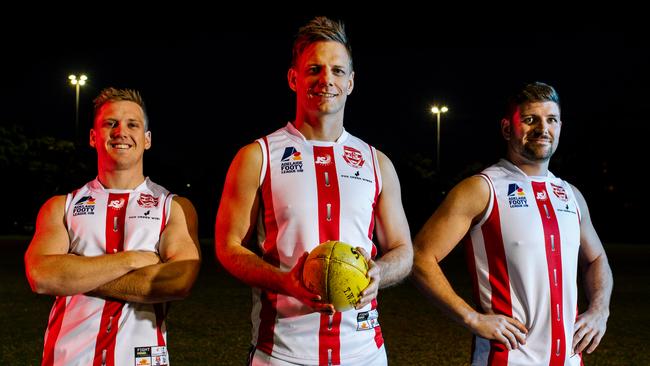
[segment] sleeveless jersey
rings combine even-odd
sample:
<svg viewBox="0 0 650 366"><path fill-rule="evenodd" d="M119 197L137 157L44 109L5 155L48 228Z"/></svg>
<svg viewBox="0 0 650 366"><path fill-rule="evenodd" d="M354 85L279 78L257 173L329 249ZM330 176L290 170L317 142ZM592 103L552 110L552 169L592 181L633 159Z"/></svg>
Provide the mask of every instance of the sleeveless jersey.
<svg viewBox="0 0 650 366"><path fill-rule="evenodd" d="M166 349L166 330L164 320L166 304L142 304L79 294L78 295L57 297L50 314L45 340L43 365L91 365L95 366L112 365L126 366L139 365L168 365L169 361ZM67 195L65 217L71 245L69 253L89 257L132 250L158 252L159 240L168 218L172 195L164 188L147 179L134 190L105 189L97 179Z"/></svg>
<svg viewBox="0 0 650 366"><path fill-rule="evenodd" d="M508 366L525 365L581 365L581 355L572 355L572 342L574 325L577 314L577 267L580 242L580 214L578 205L570 185L549 172L547 176L528 176L511 162L502 159L496 164L484 170L480 176L486 179L490 187L491 199L485 215L479 223L472 228L464 240L477 303L483 313L505 315L521 321L529 331L526 337L526 344L510 352L503 344L475 336L472 353L472 365Z"/></svg>
<svg viewBox="0 0 650 366"><path fill-rule="evenodd" d="M336 142L309 141L289 122L285 127L257 141L263 152L263 167L260 180L262 196L258 234L260 250L264 260L288 272L292 268L303 253L328 240L338 240L363 248L374 257L377 251L372 241L374 223L374 209L381 190L381 178L375 149L361 140L344 131ZM357 361L376 353L383 343L378 317L376 300L359 310L354 309L329 315L314 312L294 297L254 288L252 317L253 329L253 344L259 349L281 360L306 365L338 364Z"/></svg>

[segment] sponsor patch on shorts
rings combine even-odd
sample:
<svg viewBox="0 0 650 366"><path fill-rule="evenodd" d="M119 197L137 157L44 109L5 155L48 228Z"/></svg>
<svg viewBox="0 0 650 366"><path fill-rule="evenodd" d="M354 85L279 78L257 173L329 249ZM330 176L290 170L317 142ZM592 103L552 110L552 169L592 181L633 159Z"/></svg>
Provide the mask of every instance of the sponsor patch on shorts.
<svg viewBox="0 0 650 366"><path fill-rule="evenodd" d="M378 317L378 310L374 309L366 312L361 312L357 314L357 331L360 331L373 329L379 326Z"/></svg>
<svg viewBox="0 0 650 366"><path fill-rule="evenodd" d="M169 359L166 346L153 346L149 347L135 347L135 366L169 366Z"/></svg>

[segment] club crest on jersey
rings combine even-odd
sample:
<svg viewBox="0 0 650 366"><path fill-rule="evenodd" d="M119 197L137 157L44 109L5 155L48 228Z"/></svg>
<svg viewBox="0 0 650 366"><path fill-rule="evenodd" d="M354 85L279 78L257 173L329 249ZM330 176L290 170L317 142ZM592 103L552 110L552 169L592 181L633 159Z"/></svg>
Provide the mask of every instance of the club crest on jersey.
<svg viewBox="0 0 650 366"><path fill-rule="evenodd" d="M301 154L295 147L291 146L285 148L281 161L281 174L303 172L303 163L302 159Z"/></svg>
<svg viewBox="0 0 650 366"><path fill-rule="evenodd" d="M508 197L509 203L511 208L522 207L528 207L527 199L524 190L518 184L514 183L510 183L508 187Z"/></svg>
<svg viewBox="0 0 650 366"><path fill-rule="evenodd" d="M109 202L108 207L114 209L120 209L124 206L125 202L125 199L123 198L119 198L121 199L112 200Z"/></svg>
<svg viewBox="0 0 650 366"><path fill-rule="evenodd" d="M73 211L73 216L84 215L94 215L95 203L95 199L91 196L84 196L77 201L74 206Z"/></svg>
<svg viewBox="0 0 650 366"><path fill-rule="evenodd" d="M562 201L566 202L569 200L568 195L564 187L551 183L552 190L556 197L557 197Z"/></svg>
<svg viewBox="0 0 650 366"><path fill-rule="evenodd" d="M137 201L138 205L143 208L150 208L157 207L159 201L159 197L155 197L152 195L144 193L140 193L140 195Z"/></svg>
<svg viewBox="0 0 650 366"><path fill-rule="evenodd" d="M331 164L332 160L331 156L328 154L324 154L326 155L316 156L315 157L315 163L319 165L327 166L327 165Z"/></svg>
<svg viewBox="0 0 650 366"><path fill-rule="evenodd" d="M362 167L365 161L361 152L355 148L344 146L344 152L343 157L346 163L352 167L358 169Z"/></svg>

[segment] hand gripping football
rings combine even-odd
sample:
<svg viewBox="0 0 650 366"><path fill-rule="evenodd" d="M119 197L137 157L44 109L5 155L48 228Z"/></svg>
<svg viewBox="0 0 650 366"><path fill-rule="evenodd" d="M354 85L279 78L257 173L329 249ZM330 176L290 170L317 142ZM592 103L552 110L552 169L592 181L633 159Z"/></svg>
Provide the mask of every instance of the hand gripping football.
<svg viewBox="0 0 650 366"><path fill-rule="evenodd" d="M338 241L327 241L314 248L309 254L305 262L302 275L304 285L313 292L320 295L323 302L333 304L336 311L344 311L353 308L359 300L361 292L368 286L370 280L366 276L368 269L368 265L364 257L351 245Z"/></svg>

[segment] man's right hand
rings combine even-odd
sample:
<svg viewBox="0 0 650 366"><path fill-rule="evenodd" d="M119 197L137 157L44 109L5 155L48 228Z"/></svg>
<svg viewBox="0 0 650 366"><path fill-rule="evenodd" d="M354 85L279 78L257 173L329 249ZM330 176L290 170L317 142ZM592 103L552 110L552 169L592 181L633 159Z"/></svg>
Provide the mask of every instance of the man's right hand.
<svg viewBox="0 0 650 366"><path fill-rule="evenodd" d="M126 251L129 259L129 264L132 270L135 270L144 267L161 263L161 260L159 256L156 252L144 251Z"/></svg>
<svg viewBox="0 0 650 366"><path fill-rule="evenodd" d="M282 282L282 287L285 293L296 298L315 311L326 313L331 315L335 312L332 304L322 302L321 296L312 292L304 286L302 279L302 273L308 253L306 251L299 259L295 265L283 278Z"/></svg>
<svg viewBox="0 0 650 366"><path fill-rule="evenodd" d="M468 324L473 333L487 339L499 341L505 345L510 350L518 349L519 345L524 345L526 341L527 328L518 320L502 315L497 315L474 313Z"/></svg>

